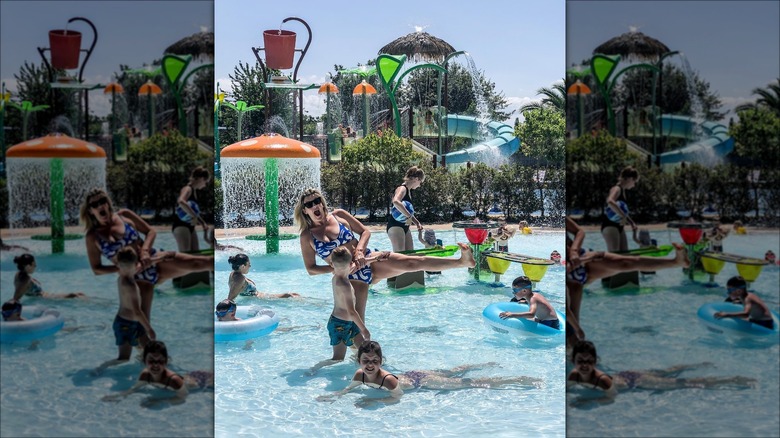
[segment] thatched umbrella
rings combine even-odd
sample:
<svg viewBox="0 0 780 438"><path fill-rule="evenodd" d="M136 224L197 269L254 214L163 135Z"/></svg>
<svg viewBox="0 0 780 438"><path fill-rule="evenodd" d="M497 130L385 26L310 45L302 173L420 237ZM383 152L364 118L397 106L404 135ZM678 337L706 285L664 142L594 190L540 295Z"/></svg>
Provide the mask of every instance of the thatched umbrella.
<svg viewBox="0 0 780 438"><path fill-rule="evenodd" d="M195 58L205 57L210 58L214 57L214 32L199 32L182 39L174 43L165 49L164 53L168 54L185 55L191 55Z"/></svg>
<svg viewBox="0 0 780 438"><path fill-rule="evenodd" d="M632 60L646 60L653 61L657 60L663 55L671 51L665 44L632 28L629 32L622 34L603 43L593 50L593 54L620 55L623 59Z"/></svg>
<svg viewBox="0 0 780 438"><path fill-rule="evenodd" d="M456 51L450 44L443 40L421 31L417 31L401 37L389 43L380 49L377 54L406 55L409 60L413 62L421 62L419 61L441 63L447 55Z"/></svg>

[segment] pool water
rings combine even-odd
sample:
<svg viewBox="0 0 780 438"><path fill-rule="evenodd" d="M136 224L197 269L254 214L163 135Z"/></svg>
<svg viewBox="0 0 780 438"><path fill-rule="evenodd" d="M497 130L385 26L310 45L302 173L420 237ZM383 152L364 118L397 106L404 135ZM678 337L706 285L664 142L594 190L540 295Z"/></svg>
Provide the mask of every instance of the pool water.
<svg viewBox="0 0 780 438"><path fill-rule="evenodd" d="M83 240L67 241L65 255L50 255L50 243L25 239L11 239L6 243L27 246L36 257L38 268L33 276L41 282L45 291L55 293L83 291L90 299L55 300L25 297L22 303L44 305L59 310L66 320L64 328L53 336L42 340L35 350L29 350L30 343L0 345L0 412L2 436L46 436L79 437L95 436L196 437L213 436L213 391L191 392L185 403L147 408L139 406L150 396L163 397L172 393L159 389L145 389L117 403L100 401L103 396L132 387L144 365L134 358L128 363L110 368L97 378L89 372L104 362L117 356L112 324L118 306L117 275L94 276L88 264ZM213 328L210 290L178 292L168 280L156 290L152 313L152 323L159 339L165 342L171 357L170 368L178 372L213 369ZM2 302L13 297L13 280L16 269L12 259L23 252L17 250L0 255ZM175 241L170 233L160 232L154 247L175 250Z"/></svg>
<svg viewBox="0 0 780 438"><path fill-rule="evenodd" d="M695 314L704 303L721 302L725 299L725 284L730 277L738 275L736 265L727 263L715 280L719 287L709 288L703 285L710 280L706 274L696 275L692 281L678 268L663 270L654 275L640 276L641 287L606 290L597 282L587 287L581 308L581 323L587 336L597 346L601 367L612 373L624 370L663 369L674 365L713 362L713 366L683 373L679 377L732 376L736 375L758 379L757 389L686 389L662 392L642 390L621 392L613 404L603 404L588 400L587 391L575 390L567 395L567 436L777 436L780 429L780 369L778 338L763 342L716 334L706 329ZM778 252L780 237L776 232L757 232L747 235L731 235L724 240L724 252L762 259L768 249ZM766 266L750 288L775 312L780 305L780 271L777 266ZM651 232L651 236L661 244L682 241L677 230ZM602 251L606 246L600 233L588 233L583 247Z"/></svg>
<svg viewBox="0 0 780 438"><path fill-rule="evenodd" d="M246 351L244 342L218 343L215 347L216 390L215 415L216 436L352 436L371 433L386 436L517 436L519 429L526 436L565 436L564 336L554 340L497 333L482 321L481 311L490 303L509 300L511 279L522 274L521 265L513 264L501 279L505 287L491 287L488 282L476 282L464 268L445 271L443 275L428 277L425 290L391 291L383 281L370 289L365 322L374 339L382 345L386 369L397 374L412 370L447 369L465 364L498 363L466 373L466 377L513 377L521 375L544 379L541 388L510 386L499 389L478 388L452 391L408 390L397 404L356 407L362 400L387 396L386 391L361 387L331 404L314 400L319 396L345 388L357 368L350 351L345 362L321 369L314 376L306 375L309 368L332 355L326 324L332 309L331 275L309 276L303 267L298 240L282 241L279 254L266 256L264 242L229 239L225 243L244 248L253 262L249 275L263 292L299 292L304 298L267 300L239 297L238 304L261 303L277 312L282 320L278 330L258 340ZM555 249L561 252L564 241L562 231L517 236L510 241L510 251L545 258ZM564 268L552 266L537 287L557 309L564 310ZM230 266L227 260L232 252L216 254L215 303L226 297ZM462 230L436 232L446 246L466 239ZM385 233L372 233L370 247L383 249L392 247Z"/></svg>

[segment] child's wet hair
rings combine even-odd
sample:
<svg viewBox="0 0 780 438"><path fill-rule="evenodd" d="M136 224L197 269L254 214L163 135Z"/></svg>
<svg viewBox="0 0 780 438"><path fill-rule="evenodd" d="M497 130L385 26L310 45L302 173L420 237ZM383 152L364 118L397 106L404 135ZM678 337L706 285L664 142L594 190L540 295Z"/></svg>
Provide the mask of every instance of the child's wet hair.
<svg viewBox="0 0 780 438"><path fill-rule="evenodd" d="M5 302L2 306L2 311L5 312L11 312L15 313L18 308L18 312L21 312L22 308L22 306L21 302L14 299Z"/></svg>
<svg viewBox="0 0 780 438"><path fill-rule="evenodd" d="M351 262L352 258L350 251L343 246L342 246L333 250L331 257L331 261L334 266L342 267L347 265Z"/></svg>
<svg viewBox="0 0 780 438"><path fill-rule="evenodd" d="M515 278L511 285L514 287L527 288L531 288L532 286L532 282L529 277L525 276L520 276L516 278Z"/></svg>
<svg viewBox="0 0 780 438"><path fill-rule="evenodd" d="M156 340L150 341L145 345L143 352L143 361L146 362L147 355L152 354L159 354L163 356L168 359L167 347L164 342Z"/></svg>
<svg viewBox="0 0 780 438"><path fill-rule="evenodd" d="M236 306L236 302L230 299L226 299L221 301L216 305L215 311L222 312L228 311L232 308Z"/></svg>
<svg viewBox="0 0 780 438"><path fill-rule="evenodd" d="M138 256L134 248L130 246L125 246L118 251L116 257L117 263L124 264L133 264L138 261Z"/></svg>
<svg viewBox="0 0 780 438"><path fill-rule="evenodd" d="M573 363L578 354L590 354L595 359L597 359L597 354L595 345L591 341L583 340L578 340L574 345L572 350L571 357Z"/></svg>
<svg viewBox="0 0 780 438"><path fill-rule="evenodd" d="M249 262L249 256L243 253L239 253L229 257L228 261L231 265L231 266L234 271L238 271L240 267Z"/></svg>
<svg viewBox="0 0 780 438"><path fill-rule="evenodd" d="M33 255L29 253L26 253L21 255L14 257L13 262L16 264L19 271L23 271L25 267L33 263L35 259Z"/></svg>
<svg viewBox="0 0 780 438"><path fill-rule="evenodd" d="M379 343L375 341L368 340L363 342L358 349L356 356L357 362L358 360L358 364L362 355L367 353L371 353L375 354L383 361L382 349Z"/></svg>
<svg viewBox="0 0 780 438"><path fill-rule="evenodd" d="M730 278L727 282L727 287L734 287L742 289L746 291L747 291L747 283L745 279L741 276L735 276Z"/></svg>

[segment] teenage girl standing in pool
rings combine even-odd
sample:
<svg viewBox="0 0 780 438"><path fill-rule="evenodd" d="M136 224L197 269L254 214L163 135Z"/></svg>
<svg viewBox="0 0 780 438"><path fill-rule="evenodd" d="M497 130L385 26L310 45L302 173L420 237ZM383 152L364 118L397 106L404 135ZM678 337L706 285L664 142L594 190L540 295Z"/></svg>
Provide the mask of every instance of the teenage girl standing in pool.
<svg viewBox="0 0 780 438"><path fill-rule="evenodd" d="M607 217L606 212L602 217L601 232L604 238L608 252L624 251L628 251L628 242L624 228L628 223L633 229L637 227L628 214L622 211L618 203L619 201L626 202L625 191L632 189L639 180L639 176L637 170L630 166L622 170L617 184L611 188L606 200L606 208L612 209L620 218L620 222L614 222Z"/></svg>
<svg viewBox="0 0 780 438"><path fill-rule="evenodd" d="M349 277L355 292L355 308L364 322L369 285L384 279L405 273L423 270L428 271L438 271L460 267L473 267L475 264L471 249L468 244L460 243L461 257L457 259L434 257L410 256L392 252L387 260L372 266L367 265L366 257L373 252L367 248L371 233L360 221L343 209L335 209L329 213L327 204L320 191L310 187L302 192L294 209L295 221L300 231L299 241L305 268L310 275L332 274L333 270L330 260L331 253L338 247L345 245L352 255L352 273ZM316 263L317 256L327 263L321 266Z"/></svg>
<svg viewBox="0 0 780 438"><path fill-rule="evenodd" d="M206 187L210 177L208 170L199 166L194 169L191 173L188 184L183 187L180 191L176 207L182 210L190 217L190 221L185 221L180 218L178 214L174 214L173 219L172 231L177 243L178 250L182 252L197 252L199 248L198 235L194 227L199 224L203 226L204 230L208 227L200 214L200 207L198 203L197 191ZM197 212L191 205L191 202L197 208Z"/></svg>
<svg viewBox="0 0 780 438"><path fill-rule="evenodd" d="M82 292L62 294L56 294L45 292L42 287L40 282L31 276L37 268L37 264L33 255L26 253L13 258L13 262L17 265L18 272L15 274L14 281L15 290L13 300L20 301L23 296L51 298L75 298L86 297Z"/></svg>
<svg viewBox="0 0 780 438"><path fill-rule="evenodd" d="M406 222L400 222L391 215L388 216L387 231L394 252L410 250L414 249L412 236L409 223L414 223L419 231L423 229L421 222L404 206L404 200L412 204L411 190L419 188L424 181L425 177L423 170L414 165L407 170L403 183L396 188L392 200L393 207L395 208L408 218Z"/></svg>

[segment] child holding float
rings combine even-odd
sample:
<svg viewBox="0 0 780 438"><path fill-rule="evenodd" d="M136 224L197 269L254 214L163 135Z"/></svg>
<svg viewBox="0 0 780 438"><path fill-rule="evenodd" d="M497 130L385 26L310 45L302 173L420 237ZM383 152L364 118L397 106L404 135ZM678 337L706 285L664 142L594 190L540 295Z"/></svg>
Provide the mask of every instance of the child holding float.
<svg viewBox="0 0 780 438"><path fill-rule="evenodd" d="M512 284L512 289L515 297L518 301L525 300L529 303L529 310L526 312L513 312L503 311L498 316L503 319L510 318L521 318L532 319L536 322L560 331L560 323L555 310L551 304L540 293L532 291L532 282L527 276L520 276L515 279Z"/></svg>

